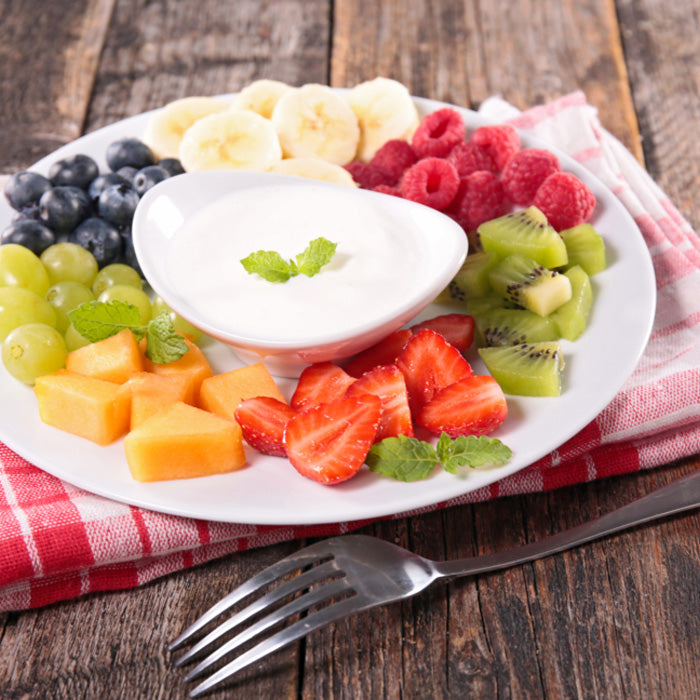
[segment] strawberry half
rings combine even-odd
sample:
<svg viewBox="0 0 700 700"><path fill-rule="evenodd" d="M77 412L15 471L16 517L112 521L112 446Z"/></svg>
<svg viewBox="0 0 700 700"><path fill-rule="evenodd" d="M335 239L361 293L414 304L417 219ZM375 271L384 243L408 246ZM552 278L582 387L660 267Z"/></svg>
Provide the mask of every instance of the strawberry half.
<svg viewBox="0 0 700 700"><path fill-rule="evenodd" d="M470 315L459 313L441 315L414 325L410 328L413 333L416 333L423 329L431 329L437 332L441 335L453 346L461 352L466 351L471 345L473 340L474 326L474 320Z"/></svg>
<svg viewBox="0 0 700 700"><path fill-rule="evenodd" d="M286 453L283 440L284 430L288 422L296 413L294 409L285 403L272 397L262 396L243 400L236 409L234 415L242 430L243 437L250 446L265 454L284 457Z"/></svg>
<svg viewBox="0 0 700 700"><path fill-rule="evenodd" d="M376 366L364 374L349 387L346 396L358 396L365 393L377 395L381 399L382 413L380 423L375 439L376 442L388 437L403 435L410 437L414 435L413 424L409 406L406 385L402 372L394 365Z"/></svg>
<svg viewBox="0 0 700 700"><path fill-rule="evenodd" d="M405 379L411 412L415 419L423 406L445 387L473 374L472 368L459 351L445 340L442 335L431 329L423 329L411 337L397 359L396 364L403 374Z"/></svg>
<svg viewBox="0 0 700 700"><path fill-rule="evenodd" d="M424 405L417 418L417 423L436 434L445 432L453 438L462 435L484 435L492 432L505 420L507 413L506 399L500 387L491 375L472 375L448 386L434 396L429 402Z"/></svg>
<svg viewBox="0 0 700 700"><path fill-rule="evenodd" d="M286 426L284 440L289 461L301 475L322 483L332 484L347 480L359 471L374 441L381 417L381 400L373 394L365 394L316 406L295 415Z"/></svg>
<svg viewBox="0 0 700 700"><path fill-rule="evenodd" d="M291 406L298 411L303 410L322 403L330 403L344 397L348 388L354 379L340 367L330 362L311 364L303 370L299 378L297 386L291 398Z"/></svg>
<svg viewBox="0 0 700 700"><path fill-rule="evenodd" d="M357 354L346 366L346 372L354 377L358 377L377 366L393 364L396 360L406 343L412 335L412 331L408 329L401 329L392 333L371 347Z"/></svg>

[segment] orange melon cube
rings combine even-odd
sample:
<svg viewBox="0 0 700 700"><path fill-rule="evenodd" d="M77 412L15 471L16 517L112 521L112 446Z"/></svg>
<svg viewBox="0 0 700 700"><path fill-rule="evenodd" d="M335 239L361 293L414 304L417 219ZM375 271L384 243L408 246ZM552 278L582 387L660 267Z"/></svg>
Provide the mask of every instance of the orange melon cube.
<svg viewBox="0 0 700 700"><path fill-rule="evenodd" d="M195 405L198 399L201 383L208 377L212 376L213 372L206 358L200 348L188 338L184 337L189 351L180 358L172 362L159 364L153 362L144 356L143 362L145 370L156 374L169 376L176 375L186 377L188 386L186 398L186 402ZM141 349L145 352L146 345L145 338L141 343Z"/></svg>
<svg viewBox="0 0 700 700"><path fill-rule="evenodd" d="M117 383L122 383L128 380L130 376L143 370L143 358L134 334L127 328L103 340L92 343L76 349L67 354L65 364L66 369L79 374Z"/></svg>
<svg viewBox="0 0 700 700"><path fill-rule="evenodd" d="M241 431L238 425L196 407L180 402L165 407L128 433L124 441L126 459L133 478L139 481L152 481L198 477L234 471L246 464Z"/></svg>
<svg viewBox="0 0 700 700"><path fill-rule="evenodd" d="M38 402L39 414L43 422L65 431L92 441L100 445L107 445L128 432L130 421L130 394L119 384L76 373L66 369L61 369L56 372L37 378L34 389Z"/></svg>
<svg viewBox="0 0 700 700"><path fill-rule="evenodd" d="M235 422L234 412L242 400L258 396L266 396L275 398L286 403L285 399L266 366L261 362L215 375L204 380L201 386L198 405L204 409Z"/></svg>
<svg viewBox="0 0 700 700"><path fill-rule="evenodd" d="M161 375L144 371L132 376L124 385L131 393L131 428L136 427L163 408L173 403L186 400L189 388L189 382L187 377L183 375Z"/></svg>

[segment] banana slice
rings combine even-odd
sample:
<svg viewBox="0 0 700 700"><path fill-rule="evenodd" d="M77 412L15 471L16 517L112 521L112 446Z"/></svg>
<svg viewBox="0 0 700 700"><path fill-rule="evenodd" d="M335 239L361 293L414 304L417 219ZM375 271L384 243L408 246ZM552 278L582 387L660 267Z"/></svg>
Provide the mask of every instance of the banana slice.
<svg viewBox="0 0 700 700"><path fill-rule="evenodd" d="M356 187L358 186L348 171L340 165L328 162L317 158L307 157L297 157L284 159L278 162L271 167L269 172L281 174L294 175L328 182Z"/></svg>
<svg viewBox="0 0 700 700"><path fill-rule="evenodd" d="M271 121L252 111L228 109L227 111L211 114L196 121L184 134L178 154L183 167L186 171L221 169L267 170L283 156L277 134Z"/></svg>
<svg viewBox="0 0 700 700"><path fill-rule="evenodd" d="M272 113L277 102L282 95L293 89L293 87L281 81L266 79L260 79L252 82L243 88L234 98L232 104L233 108L251 110L266 118L271 118Z"/></svg>
<svg viewBox="0 0 700 700"><path fill-rule="evenodd" d="M355 114L343 97L329 87L318 84L307 84L284 93L276 104L271 119L277 131L285 157L315 157L336 164L342 165L354 159L360 136L360 130Z"/></svg>
<svg viewBox="0 0 700 700"><path fill-rule="evenodd" d="M151 116L148 122L142 139L152 150L159 159L169 157L177 158L181 140L186 130L197 120L207 115L225 110L230 107L230 103L212 97L198 96L192 96L170 102Z"/></svg>
<svg viewBox="0 0 700 700"><path fill-rule="evenodd" d="M419 122L418 111L407 88L396 80L381 77L358 84L346 93L345 97L357 117L361 132L357 155L358 159L367 162L384 143L391 139L410 139Z"/></svg>

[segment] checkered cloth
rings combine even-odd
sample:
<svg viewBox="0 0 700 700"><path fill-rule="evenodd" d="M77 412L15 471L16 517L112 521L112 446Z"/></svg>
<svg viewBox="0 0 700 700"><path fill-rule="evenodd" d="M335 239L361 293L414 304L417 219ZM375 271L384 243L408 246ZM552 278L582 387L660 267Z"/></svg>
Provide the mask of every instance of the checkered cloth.
<svg viewBox="0 0 700 700"><path fill-rule="evenodd" d="M495 97L483 104L482 113L508 121L520 129L568 153L595 174L616 194L635 219L648 245L656 275L658 295L657 310L650 342L636 370L613 401L584 429L551 454L519 472L488 487L433 507L439 508L498 497L547 490L617 474L649 468L700 452L700 240L665 196L626 149L600 126L595 109L588 105L580 91L521 113ZM334 523L322 526L273 527L200 521L147 511L90 494L39 470L0 443L0 611L27 609L97 591L132 588L160 576L235 552L297 538L349 532L365 522Z"/></svg>

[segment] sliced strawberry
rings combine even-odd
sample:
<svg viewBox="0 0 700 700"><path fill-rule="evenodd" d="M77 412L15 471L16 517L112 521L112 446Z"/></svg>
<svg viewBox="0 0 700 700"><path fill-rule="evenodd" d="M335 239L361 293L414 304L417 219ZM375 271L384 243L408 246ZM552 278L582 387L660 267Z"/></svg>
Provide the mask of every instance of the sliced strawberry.
<svg viewBox="0 0 700 700"><path fill-rule="evenodd" d="M447 341L461 352L463 352L469 348L473 340L474 324L474 320L471 316L460 313L453 313L438 316L411 326L412 333L416 333L425 328L431 329L437 332L444 337Z"/></svg>
<svg viewBox="0 0 700 700"><path fill-rule="evenodd" d="M349 387L346 396L356 396L367 393L376 395L381 399L382 412L380 424L375 440L377 442L387 437L395 437L399 435L413 436L414 434L405 381L402 372L394 365L385 365L376 367L364 374Z"/></svg>
<svg viewBox="0 0 700 700"><path fill-rule="evenodd" d="M377 343L366 350L357 354L347 365L345 369L347 373L354 377L359 377L366 372L377 366L393 364L408 340L412 336L412 331L408 329L401 329L392 333Z"/></svg>
<svg viewBox="0 0 700 700"><path fill-rule="evenodd" d="M322 403L329 403L344 397L347 390L355 379L348 374L340 367L330 362L314 363L305 368L299 378L297 386L291 398L291 406L298 411L303 410Z"/></svg>
<svg viewBox="0 0 700 700"><path fill-rule="evenodd" d="M304 476L325 484L334 484L348 479L359 471L375 438L381 416L381 399L371 394L364 394L329 403L321 404L299 413L290 420L285 430L284 441L290 463Z"/></svg>
<svg viewBox="0 0 700 700"><path fill-rule="evenodd" d="M235 417L241 428L245 440L252 447L265 454L285 457L286 453L283 440L284 430L288 422L297 413L294 409L285 403L272 397L262 396L242 400L235 411Z"/></svg>
<svg viewBox="0 0 700 700"><path fill-rule="evenodd" d="M420 425L438 435L445 432L454 438L461 435L484 435L493 431L504 421L507 414L507 406L505 397L500 387L491 375L473 375L448 386L434 396L421 410L417 420Z"/></svg>
<svg viewBox="0 0 700 700"><path fill-rule="evenodd" d="M456 348L451 345L436 331L429 329L423 329L411 337L395 362L405 377L411 411L415 419L423 405L432 399L443 388L473 374L471 366Z"/></svg>

